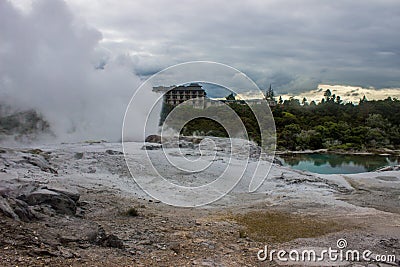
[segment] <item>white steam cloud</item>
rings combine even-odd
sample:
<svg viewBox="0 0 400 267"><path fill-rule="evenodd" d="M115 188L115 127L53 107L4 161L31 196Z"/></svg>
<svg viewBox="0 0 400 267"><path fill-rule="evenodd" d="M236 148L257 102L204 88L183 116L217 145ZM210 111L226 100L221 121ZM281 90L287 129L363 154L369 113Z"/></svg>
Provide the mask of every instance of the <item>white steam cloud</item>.
<svg viewBox="0 0 400 267"><path fill-rule="evenodd" d="M72 14L65 3L60 0L39 0L33 2L31 12L23 13L7 1L0 1L0 102L22 109L33 108L42 113L49 122L53 131L60 141L79 141L89 139L119 140L121 136L121 130L124 113L130 98L140 83L140 79L133 73L133 67L128 57L120 56L114 56L100 46L102 37L100 32L90 27ZM141 133L137 133L137 137L141 137Z"/></svg>

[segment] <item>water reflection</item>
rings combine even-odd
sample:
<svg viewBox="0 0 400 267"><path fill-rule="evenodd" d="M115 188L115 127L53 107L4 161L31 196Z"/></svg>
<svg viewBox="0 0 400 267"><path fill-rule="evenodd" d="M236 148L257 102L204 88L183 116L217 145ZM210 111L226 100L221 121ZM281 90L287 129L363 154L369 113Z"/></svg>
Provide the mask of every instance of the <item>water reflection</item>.
<svg viewBox="0 0 400 267"><path fill-rule="evenodd" d="M353 155L331 154L293 154L289 155L280 156L284 165L292 167L293 169L304 170L316 173L325 174L336 174L340 173L345 174L358 173L372 171L384 166L399 164L399 158L394 156L364 155Z"/></svg>

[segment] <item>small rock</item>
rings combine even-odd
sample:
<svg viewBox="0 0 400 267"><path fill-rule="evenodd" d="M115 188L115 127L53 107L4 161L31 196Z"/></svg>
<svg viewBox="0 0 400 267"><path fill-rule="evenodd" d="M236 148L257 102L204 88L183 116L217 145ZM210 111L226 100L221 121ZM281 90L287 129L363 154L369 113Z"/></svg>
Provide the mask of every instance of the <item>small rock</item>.
<svg viewBox="0 0 400 267"><path fill-rule="evenodd" d="M85 243L86 244L79 244L79 246L77 247L84 249L86 249L90 247L90 245Z"/></svg>
<svg viewBox="0 0 400 267"><path fill-rule="evenodd" d="M166 246L165 245L155 244L155 247L160 250L166 250Z"/></svg>
<svg viewBox="0 0 400 267"><path fill-rule="evenodd" d="M140 149L145 150L157 150L162 148L162 145L145 145Z"/></svg>
<svg viewBox="0 0 400 267"><path fill-rule="evenodd" d="M191 263L194 265L207 266L217 266L217 265L214 261L210 260L195 260Z"/></svg>
<svg viewBox="0 0 400 267"><path fill-rule="evenodd" d="M105 247L121 248L121 249L125 247L122 241L116 236L112 234L108 235L106 233L104 229L100 226L97 230L93 232L88 235L88 241L93 244Z"/></svg>
<svg viewBox="0 0 400 267"><path fill-rule="evenodd" d="M64 245L70 243L79 242L80 240L79 238L71 237L59 236L59 239L60 243Z"/></svg>
<svg viewBox="0 0 400 267"><path fill-rule="evenodd" d="M400 240L395 238L390 238L388 239L383 239L379 241L380 244L387 248L398 249L400 249Z"/></svg>
<svg viewBox="0 0 400 267"><path fill-rule="evenodd" d="M76 154L75 152L74 158L78 160L83 158L84 153L82 152L77 152Z"/></svg>
<svg viewBox="0 0 400 267"><path fill-rule="evenodd" d="M74 258L74 255L70 250L63 247L58 247L58 251L59 251L61 256L67 259L72 258Z"/></svg>
<svg viewBox="0 0 400 267"><path fill-rule="evenodd" d="M45 249L37 248L35 249L34 249L28 252L29 255L34 256L58 256L57 254L59 253L55 252ZM36 257L40 259L42 257Z"/></svg>
<svg viewBox="0 0 400 267"><path fill-rule="evenodd" d="M121 155L124 153L120 151L110 150L111 149L107 150L106 149L106 153L110 155Z"/></svg>
<svg viewBox="0 0 400 267"><path fill-rule="evenodd" d="M169 248L177 254L179 254L181 250L181 244L177 242L173 243L172 243Z"/></svg>
<svg viewBox="0 0 400 267"><path fill-rule="evenodd" d="M103 239L102 246L106 247L110 247L123 249L124 247L124 245L122 241L116 236L112 234L108 235Z"/></svg>
<svg viewBox="0 0 400 267"><path fill-rule="evenodd" d="M90 166L91 167L88 167L87 173L96 173L96 169L94 167Z"/></svg>
<svg viewBox="0 0 400 267"><path fill-rule="evenodd" d="M149 239L144 239L146 240L142 240L137 243L140 245L151 245L153 242Z"/></svg>

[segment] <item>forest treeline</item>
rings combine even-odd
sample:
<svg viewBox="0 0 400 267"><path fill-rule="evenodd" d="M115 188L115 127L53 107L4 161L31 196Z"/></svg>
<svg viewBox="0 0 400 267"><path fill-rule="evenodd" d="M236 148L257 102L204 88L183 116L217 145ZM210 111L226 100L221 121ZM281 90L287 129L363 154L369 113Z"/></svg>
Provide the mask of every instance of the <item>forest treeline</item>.
<svg viewBox="0 0 400 267"><path fill-rule="evenodd" d="M400 100L389 98L382 100L368 100L364 97L357 103L346 103L342 101L340 96L333 95L327 89L322 100L318 104L313 101L309 103L306 99L300 100L292 98L284 101L280 98L276 105L271 108L276 127L277 146L278 150L290 150L321 149L363 151L386 148L391 149L400 149ZM198 118L187 123L180 133L184 135L192 135L192 134L227 137L227 133L219 123L205 118ZM250 138L260 144L261 136L257 121L250 107L239 103L229 103L230 107L238 114L246 128ZM173 108L169 107L167 113ZM196 112L193 108L191 112ZM225 124L230 124L229 120Z"/></svg>
<svg viewBox="0 0 400 267"><path fill-rule="evenodd" d="M345 103L337 96L328 93L320 103L316 104L312 102L309 104L305 98L301 104L299 100L292 99L282 102L272 109L276 126L278 149L300 150L309 149L319 149L323 148L335 150L356 150L361 151L386 148L389 149L398 149L400 145L400 101L396 99L388 98L384 100L376 100L368 101L365 97L356 104L352 103Z"/></svg>

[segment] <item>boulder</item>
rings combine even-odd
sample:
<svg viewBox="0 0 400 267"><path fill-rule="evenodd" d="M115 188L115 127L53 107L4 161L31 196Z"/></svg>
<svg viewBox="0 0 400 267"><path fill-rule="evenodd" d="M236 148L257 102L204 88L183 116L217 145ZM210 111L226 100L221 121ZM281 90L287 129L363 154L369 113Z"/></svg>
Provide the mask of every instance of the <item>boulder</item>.
<svg viewBox="0 0 400 267"><path fill-rule="evenodd" d="M10 206L21 221L28 222L32 221L32 220L36 219L36 217L32 212L31 208L27 205L27 203L18 199L13 198L9 198L8 201Z"/></svg>
<svg viewBox="0 0 400 267"><path fill-rule="evenodd" d="M26 222L28 222L36 218L36 217L32 212L30 208L25 202L15 198L9 197L0 196L0 212L1 212L8 217L12 218L16 220L20 220Z"/></svg>
<svg viewBox="0 0 400 267"><path fill-rule="evenodd" d="M76 211L76 202L68 194L54 191L42 188L25 195L18 197L29 205L41 205L45 204L51 206L57 213L69 215L75 215Z"/></svg>
<svg viewBox="0 0 400 267"><path fill-rule="evenodd" d="M10 206L6 197L0 196L0 212L4 214L6 216L14 219L18 219L18 217L14 212L12 208Z"/></svg>
<svg viewBox="0 0 400 267"><path fill-rule="evenodd" d="M39 155L33 155L32 157L28 156L25 156L23 157L26 162L38 167L43 171L55 174L59 173L53 168L51 166L45 158Z"/></svg>
<svg viewBox="0 0 400 267"><path fill-rule="evenodd" d="M274 163L280 166L283 166L283 162L278 158L275 157L273 160L273 164Z"/></svg>
<svg viewBox="0 0 400 267"><path fill-rule="evenodd" d="M43 189L47 189L51 191L57 192L58 193L63 194L67 196L73 200L74 202L78 202L80 196L79 192L74 189L70 188L68 189L64 188L52 187L50 188L46 187L42 187Z"/></svg>
<svg viewBox="0 0 400 267"><path fill-rule="evenodd" d="M146 137L145 142L152 143L157 143L161 144L162 143L161 136L157 135L150 135Z"/></svg>

